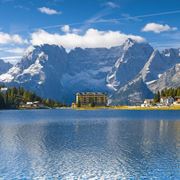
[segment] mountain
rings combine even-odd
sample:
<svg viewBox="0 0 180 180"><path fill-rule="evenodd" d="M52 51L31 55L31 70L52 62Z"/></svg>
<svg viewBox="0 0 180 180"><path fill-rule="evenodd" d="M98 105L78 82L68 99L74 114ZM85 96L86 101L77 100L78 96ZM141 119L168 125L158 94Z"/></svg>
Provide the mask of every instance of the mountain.
<svg viewBox="0 0 180 180"><path fill-rule="evenodd" d="M122 45L123 54L118 58L113 67L110 73L109 72L107 78L108 86L116 90L124 85L130 81L134 79L134 77L138 75L139 72L143 67L147 60L150 56L153 51L153 49L149 44L145 43L137 43L133 40L129 39Z"/></svg>
<svg viewBox="0 0 180 180"><path fill-rule="evenodd" d="M120 105L118 104L125 105L137 105L141 104L143 99L149 98L153 98L153 94L148 88L146 84L147 83L144 83L143 79L139 78L136 79L130 82L124 86L120 88L117 92L110 96L109 100L111 105Z"/></svg>
<svg viewBox="0 0 180 180"><path fill-rule="evenodd" d="M159 90L163 90L165 88L175 88L180 87L180 63L178 64L177 64L171 68L161 75L161 76L158 80L151 84L150 83L150 88L153 92L157 92Z"/></svg>
<svg viewBox="0 0 180 180"><path fill-rule="evenodd" d="M77 92L88 91L98 91L107 92L109 95L110 104L136 104L141 102L145 98L152 97L152 93L159 87L154 88L150 85L159 80L163 74L180 62L179 49L170 49L159 52L158 50L154 50L147 42L137 42L131 39L127 39L123 44L117 47L107 48L76 48L68 52L62 47L54 45L49 45L35 46L28 48L20 62L14 66L6 73L0 75L0 81L7 85L22 86L35 92L42 97L55 99L68 104L72 103L75 99L75 95Z"/></svg>
<svg viewBox="0 0 180 180"><path fill-rule="evenodd" d="M29 48L20 62L10 69L7 73L0 76L0 81L10 85L14 85L16 86L20 85L26 88L34 91L43 97L49 97L53 99L56 99L62 102L66 102L71 103L74 99L75 93L81 91L108 91L108 88L106 86L106 77L108 73L118 57L122 55L121 47L116 47L108 49L104 48L89 49L85 49L77 48L68 53L67 53L63 47L48 45L41 46L37 46Z"/></svg>
<svg viewBox="0 0 180 180"><path fill-rule="evenodd" d="M176 64L180 62L179 49L167 49L159 53L159 51L158 50L154 50L151 56L140 73L142 78L143 78L143 81L146 82L147 85L149 85L159 79L164 72L165 72L169 69Z"/></svg>
<svg viewBox="0 0 180 180"><path fill-rule="evenodd" d="M77 48L71 51L68 55L68 69L64 75L61 81L64 87L67 91L66 100L71 103L73 98L76 92L89 91L100 91L107 92L110 94L117 90L115 89L125 84L130 80L136 75L137 75L142 68L144 63L145 63L147 58L152 54L153 48L149 44L145 43L138 43L133 40L129 39L120 46L118 47L113 47L109 49L104 48L86 49ZM129 70L129 76L124 72ZM136 56L137 54L141 54L141 56ZM135 62L139 61L139 63Z"/></svg>
<svg viewBox="0 0 180 180"><path fill-rule="evenodd" d="M6 73L12 66L12 64L4 62L4 61L0 59L0 74Z"/></svg>
<svg viewBox="0 0 180 180"><path fill-rule="evenodd" d="M18 86L19 85L25 87L25 88L33 91L36 92L43 97L47 97L55 99L62 99L61 95L63 94L63 90L62 85L60 80L63 74L67 68L66 69L67 63L67 54L64 48L62 47L46 45L42 45L44 46L39 46L31 47L27 50L21 61L11 68L7 73L0 76L0 80L6 84Z"/></svg>
<svg viewBox="0 0 180 180"><path fill-rule="evenodd" d="M147 98L151 98L153 97L153 93L157 93L157 91L160 91L166 88L170 88L171 87L176 88L180 86L180 75L179 68L180 58L179 49L167 49L159 53L159 51L158 50L154 50L142 69L137 76L135 76L133 80L128 82L126 85L118 89L118 91L110 96L110 100L111 104L127 104L131 105L136 104L141 104L143 99Z"/></svg>

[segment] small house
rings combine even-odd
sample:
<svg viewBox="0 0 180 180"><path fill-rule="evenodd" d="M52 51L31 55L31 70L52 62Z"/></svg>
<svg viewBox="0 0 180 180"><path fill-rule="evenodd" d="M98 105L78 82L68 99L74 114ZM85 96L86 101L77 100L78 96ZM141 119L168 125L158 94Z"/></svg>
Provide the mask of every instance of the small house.
<svg viewBox="0 0 180 180"><path fill-rule="evenodd" d="M74 108L76 108L76 106L77 108L76 103L72 103L71 107Z"/></svg>
<svg viewBox="0 0 180 180"><path fill-rule="evenodd" d="M4 94L7 92L8 88L6 87L2 87L1 89L0 87L0 92Z"/></svg>
<svg viewBox="0 0 180 180"><path fill-rule="evenodd" d="M174 99L174 105L180 105L180 96L176 96Z"/></svg>
<svg viewBox="0 0 180 180"><path fill-rule="evenodd" d="M43 104L38 101L34 101L36 102L26 102L26 104L21 103L20 106L22 108L31 108L29 109L34 108L42 108L45 106Z"/></svg>
<svg viewBox="0 0 180 180"><path fill-rule="evenodd" d="M141 104L141 107L147 107L152 106L153 102L154 102L153 99L145 99L143 104Z"/></svg>
<svg viewBox="0 0 180 180"><path fill-rule="evenodd" d="M33 102L27 102L25 106L27 108L32 108L33 106Z"/></svg>
<svg viewBox="0 0 180 180"><path fill-rule="evenodd" d="M160 100L160 102L162 105L169 106L173 104L174 102L174 98L172 97L162 97Z"/></svg>

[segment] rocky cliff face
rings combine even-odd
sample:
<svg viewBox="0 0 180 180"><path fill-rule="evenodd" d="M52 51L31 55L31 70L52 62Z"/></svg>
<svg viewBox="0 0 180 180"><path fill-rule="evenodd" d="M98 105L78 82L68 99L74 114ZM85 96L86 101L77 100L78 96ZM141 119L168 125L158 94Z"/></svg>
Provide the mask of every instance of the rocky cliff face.
<svg viewBox="0 0 180 180"><path fill-rule="evenodd" d="M0 59L0 74L6 73L12 66L12 64L4 62L4 61Z"/></svg>
<svg viewBox="0 0 180 180"><path fill-rule="evenodd" d="M176 66L180 62L179 49L171 49L160 52L158 50L154 50L148 43L139 43L133 40L128 39L120 46L108 49L104 48L94 48L96 49L88 48L86 49L76 48L67 53L63 47L52 45L35 46L35 47L28 48L21 61L10 69L7 73L0 75L0 81L9 85L23 86L28 89L32 90L43 97L53 98L62 102L71 103L74 99L76 92L89 91L97 91L108 92L110 101L113 104L136 104L141 102L145 98L152 97L152 92L154 92L158 89L163 87L171 83L162 83L162 81L166 81L164 76L170 76L170 75L163 75L171 71L171 76L176 76L174 77L174 86L178 86L179 71ZM176 70L169 70L174 67ZM161 80L161 86L158 85Z"/></svg>
<svg viewBox="0 0 180 180"><path fill-rule="evenodd" d="M163 73L159 79L153 83L149 85L149 87L153 92L157 92L159 90L163 90L165 88L171 88L171 87L173 88L180 87L180 63L178 64L177 64Z"/></svg>

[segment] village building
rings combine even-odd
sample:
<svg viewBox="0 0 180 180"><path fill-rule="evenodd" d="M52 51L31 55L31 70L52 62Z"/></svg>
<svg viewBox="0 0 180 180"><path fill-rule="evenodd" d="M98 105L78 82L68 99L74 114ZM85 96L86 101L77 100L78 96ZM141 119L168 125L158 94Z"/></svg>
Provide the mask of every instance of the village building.
<svg viewBox="0 0 180 180"><path fill-rule="evenodd" d="M76 103L73 102L71 106L72 108L76 108L77 107Z"/></svg>
<svg viewBox="0 0 180 180"><path fill-rule="evenodd" d="M34 108L42 108L45 106L43 104L38 101L34 101L36 102L26 102L25 104L21 102L20 104L20 108L28 108L26 109L31 108L29 109Z"/></svg>
<svg viewBox="0 0 180 180"><path fill-rule="evenodd" d="M152 106L152 105L154 101L153 99L145 99L143 104L141 104L141 107L147 107Z"/></svg>
<svg viewBox="0 0 180 180"><path fill-rule="evenodd" d="M77 93L76 96L76 106L80 107L81 106L107 106L107 101L108 99L106 94L105 93L95 92L84 92L80 93Z"/></svg>
<svg viewBox="0 0 180 180"><path fill-rule="evenodd" d="M2 87L1 89L0 87L0 92L4 94L7 92L8 88L6 87Z"/></svg>
<svg viewBox="0 0 180 180"><path fill-rule="evenodd" d="M174 98L172 97L162 97L160 100L160 102L162 105L169 106L173 104L174 102Z"/></svg>
<svg viewBox="0 0 180 180"><path fill-rule="evenodd" d="M174 105L180 105L180 96L177 96L174 98L175 102L174 100Z"/></svg>

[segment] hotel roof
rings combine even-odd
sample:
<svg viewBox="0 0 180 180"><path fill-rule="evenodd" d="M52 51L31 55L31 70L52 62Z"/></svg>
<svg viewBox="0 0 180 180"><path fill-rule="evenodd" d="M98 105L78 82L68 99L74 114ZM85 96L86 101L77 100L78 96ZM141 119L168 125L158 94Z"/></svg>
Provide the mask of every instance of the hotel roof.
<svg viewBox="0 0 180 180"><path fill-rule="evenodd" d="M76 95L107 95L107 93L97 92L80 92L76 93Z"/></svg>

